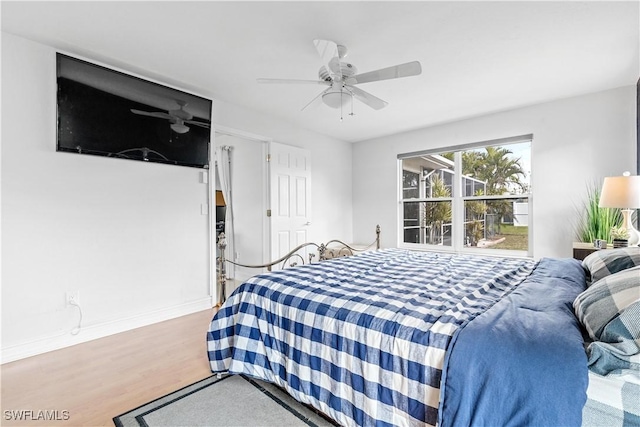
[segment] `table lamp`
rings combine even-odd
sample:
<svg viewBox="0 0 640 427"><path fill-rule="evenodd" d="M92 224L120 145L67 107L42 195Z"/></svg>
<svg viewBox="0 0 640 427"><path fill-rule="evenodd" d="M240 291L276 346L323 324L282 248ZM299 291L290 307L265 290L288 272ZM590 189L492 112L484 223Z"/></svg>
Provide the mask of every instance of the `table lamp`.
<svg viewBox="0 0 640 427"><path fill-rule="evenodd" d="M607 177L604 178L599 204L600 207L616 208L620 208L623 216L623 225L629 232L629 236L628 241L630 246L638 245L640 241L640 234L633 225L632 220L632 214L634 209L640 208L640 176L631 176L629 172L624 172L623 176Z"/></svg>

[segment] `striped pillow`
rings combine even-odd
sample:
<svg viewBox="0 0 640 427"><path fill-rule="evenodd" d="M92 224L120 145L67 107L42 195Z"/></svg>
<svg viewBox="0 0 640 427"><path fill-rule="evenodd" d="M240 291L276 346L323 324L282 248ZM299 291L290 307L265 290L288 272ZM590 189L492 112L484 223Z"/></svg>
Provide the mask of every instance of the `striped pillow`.
<svg viewBox="0 0 640 427"><path fill-rule="evenodd" d="M606 250L601 250L593 252L584 259L582 263L583 267L590 273L590 279L592 284L611 274L636 266L640 266L640 247L636 246L620 248Z"/></svg>
<svg viewBox="0 0 640 427"><path fill-rule="evenodd" d="M592 340L600 340L604 328L614 319L628 307L635 303L640 301L640 265L608 276L598 281L576 297L573 304L576 315L587 331Z"/></svg>

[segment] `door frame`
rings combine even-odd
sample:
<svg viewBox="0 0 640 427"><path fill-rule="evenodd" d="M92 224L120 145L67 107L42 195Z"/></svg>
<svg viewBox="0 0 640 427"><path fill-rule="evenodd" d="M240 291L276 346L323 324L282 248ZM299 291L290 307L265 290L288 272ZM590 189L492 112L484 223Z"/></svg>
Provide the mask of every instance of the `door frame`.
<svg viewBox="0 0 640 427"><path fill-rule="evenodd" d="M263 163L262 174L263 187L261 208L263 221L262 227L263 233L263 246L262 251L264 263L270 262L270 240L271 230L269 218L266 213L269 208L270 186L267 158L270 142L274 139L261 135L252 133L221 125L212 124L212 138L213 142L212 146L211 157L213 158L215 150L217 149L216 134L221 134L245 139L255 141L261 143ZM215 210L210 207L210 222L209 229L210 251L212 261L210 289L210 294L214 299L218 295L217 282L217 263L215 262L216 246L217 244L215 236ZM215 176L209 176L210 189L209 200L215 200ZM211 162L210 172L215 174L215 164Z"/></svg>

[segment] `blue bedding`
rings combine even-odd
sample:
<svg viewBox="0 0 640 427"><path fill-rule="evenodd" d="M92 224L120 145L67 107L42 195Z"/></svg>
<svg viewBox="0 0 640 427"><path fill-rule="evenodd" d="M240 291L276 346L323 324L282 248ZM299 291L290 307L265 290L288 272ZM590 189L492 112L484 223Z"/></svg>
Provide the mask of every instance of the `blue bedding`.
<svg viewBox="0 0 640 427"><path fill-rule="evenodd" d="M542 259L531 275L510 294L457 332L452 339L443 370L439 422L441 427L474 425L495 426L580 426L588 381L587 358L584 350L582 333L573 312L572 303L576 296L585 289L585 272L578 261L571 259Z"/></svg>
<svg viewBox="0 0 640 427"><path fill-rule="evenodd" d="M313 406L345 426L425 425L456 426L579 426L586 397L587 363L580 327L573 313L572 301L585 288L585 272L578 261L570 259L544 259L537 263L531 260L457 255L389 249L255 276L237 289L213 318L207 336L211 372L240 373L273 382L287 390L295 399Z"/></svg>

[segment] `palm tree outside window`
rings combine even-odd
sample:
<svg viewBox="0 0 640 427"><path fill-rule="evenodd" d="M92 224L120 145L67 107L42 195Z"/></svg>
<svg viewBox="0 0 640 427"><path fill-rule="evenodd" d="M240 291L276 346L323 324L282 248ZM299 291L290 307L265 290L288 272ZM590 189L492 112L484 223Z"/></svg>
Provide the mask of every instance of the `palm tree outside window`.
<svg viewBox="0 0 640 427"><path fill-rule="evenodd" d="M530 238L531 223L530 210L531 168L530 164L532 135L509 138L481 144L471 144L459 150L454 149L398 156L402 171L402 190L401 209L403 234L401 245L408 246L438 247L444 250L463 251L491 250L495 253L503 252L508 254L531 255Z"/></svg>

